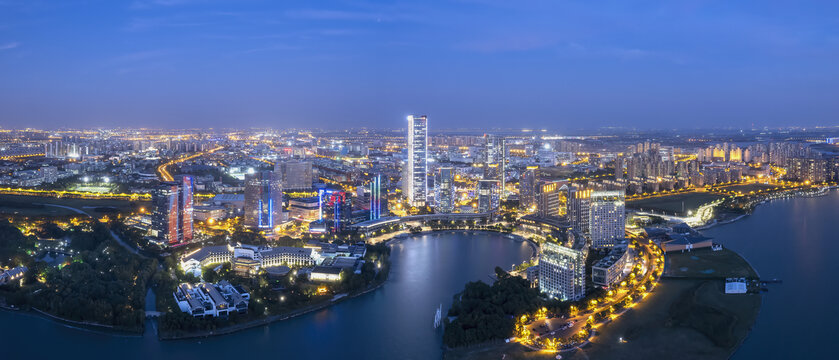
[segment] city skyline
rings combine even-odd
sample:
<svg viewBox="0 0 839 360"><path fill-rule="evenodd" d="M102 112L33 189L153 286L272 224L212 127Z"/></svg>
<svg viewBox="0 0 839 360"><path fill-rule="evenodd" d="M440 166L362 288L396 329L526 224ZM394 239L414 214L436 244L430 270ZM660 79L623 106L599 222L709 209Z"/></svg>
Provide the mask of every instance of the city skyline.
<svg viewBox="0 0 839 360"><path fill-rule="evenodd" d="M838 71L834 65L839 46L836 36L839 25L829 14L835 13L837 4L783 4L759 2L716 2L680 4L653 1L640 6L539 1L513 4L492 1L431 2L420 4L329 1L324 3L212 0L89 2L3 1L0 5L0 92L0 117L6 127L109 126L188 127L222 127L232 122L243 126L280 128L314 124L324 127L346 127L348 123L372 127L390 126L402 116L412 113L434 114L435 122L463 127L506 127L510 121L531 128L571 129L616 126L644 129L663 127L753 127L834 125Z"/></svg>

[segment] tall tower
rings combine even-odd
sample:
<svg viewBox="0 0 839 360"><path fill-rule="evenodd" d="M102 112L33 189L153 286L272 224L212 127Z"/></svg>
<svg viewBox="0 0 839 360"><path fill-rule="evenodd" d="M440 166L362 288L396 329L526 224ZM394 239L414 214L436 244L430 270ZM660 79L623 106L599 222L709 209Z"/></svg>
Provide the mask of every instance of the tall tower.
<svg viewBox="0 0 839 360"><path fill-rule="evenodd" d="M260 230L271 230L282 221L282 202L283 198L282 189L282 179L279 173L271 171L260 171L253 174L246 175L245 184L244 225L248 227Z"/></svg>
<svg viewBox="0 0 839 360"><path fill-rule="evenodd" d="M487 135L486 140L484 154L484 179L491 180L500 180L500 196L502 199L506 198L505 192L506 190L506 143L503 137L492 135Z"/></svg>
<svg viewBox="0 0 839 360"><path fill-rule="evenodd" d="M589 223L590 205L589 201L591 196L591 190L584 190L573 185L568 186L567 205L567 210L570 223L572 229L582 234L589 234Z"/></svg>
<svg viewBox="0 0 839 360"><path fill-rule="evenodd" d="M624 191L593 191L590 196L589 234L594 248L603 248L614 247L618 241L623 240L625 236L625 195Z"/></svg>
<svg viewBox="0 0 839 360"><path fill-rule="evenodd" d="M370 216L369 220L377 220L381 217L382 213L381 188L381 174L378 174L370 180Z"/></svg>
<svg viewBox="0 0 839 360"><path fill-rule="evenodd" d="M161 182L152 193L152 204L154 209L151 217L152 223L152 235L161 241L170 244L177 244L180 238L179 223L179 185L175 182Z"/></svg>
<svg viewBox="0 0 839 360"><path fill-rule="evenodd" d="M435 190L436 199L435 204L437 213L450 213L454 211L455 197L455 193L453 167L441 167L438 171L435 183L436 191Z"/></svg>
<svg viewBox="0 0 839 360"><path fill-rule="evenodd" d="M178 225L181 235L180 242L190 242L193 238L193 176L185 175L181 178L178 200L180 210L179 212Z"/></svg>
<svg viewBox="0 0 839 360"><path fill-rule="evenodd" d="M428 123L426 115L418 116L410 115L407 117L408 123L408 137L407 141L408 149L408 159L406 175L403 181L407 180L408 184L405 186L407 199L411 206L424 206L427 200L428 189L427 172Z"/></svg>

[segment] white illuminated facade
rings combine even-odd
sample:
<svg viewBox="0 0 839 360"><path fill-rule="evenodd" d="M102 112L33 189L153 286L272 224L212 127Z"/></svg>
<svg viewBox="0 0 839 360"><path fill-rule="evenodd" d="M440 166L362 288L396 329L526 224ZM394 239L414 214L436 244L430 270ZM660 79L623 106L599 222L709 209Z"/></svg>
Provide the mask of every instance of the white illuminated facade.
<svg viewBox="0 0 839 360"><path fill-rule="evenodd" d="M408 123L408 137L407 141L408 149L408 157L403 179L403 190L408 201L411 206L425 206L428 194L428 183L427 179L428 165L427 153L428 143L427 133L428 135L427 116L418 116L410 115L407 117Z"/></svg>
<svg viewBox="0 0 839 360"><path fill-rule="evenodd" d="M624 191L592 191L589 200L590 204L589 219L589 234L594 248L608 248L613 247L625 238L625 195Z"/></svg>
<svg viewBox="0 0 839 360"><path fill-rule="evenodd" d="M586 238L580 235L575 236L569 234L569 239L567 243L559 244L548 241L544 242L541 246L539 262L539 290L550 297L565 301L574 301L585 297L585 284L586 280L585 261L588 251L588 244Z"/></svg>

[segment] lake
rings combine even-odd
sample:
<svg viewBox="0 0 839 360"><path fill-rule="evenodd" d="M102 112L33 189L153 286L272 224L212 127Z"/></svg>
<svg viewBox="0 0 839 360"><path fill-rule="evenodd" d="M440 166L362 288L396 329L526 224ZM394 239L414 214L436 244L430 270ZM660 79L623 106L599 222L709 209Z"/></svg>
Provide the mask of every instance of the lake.
<svg viewBox="0 0 839 360"><path fill-rule="evenodd" d="M217 359L222 358L363 359L439 359L442 354L442 329L433 329L433 318L437 307L442 303L444 314L452 302L452 297L469 281L482 280L488 283L496 265L506 269L529 258L533 252L527 242L513 240L499 233L450 231L416 235L393 244L391 257L392 267L389 280L378 290L340 303L329 308L284 321L228 335L210 338L160 342L152 334L141 337L121 337L74 329L37 317L0 311L0 322L4 339L3 358L74 358L82 355L117 356L122 359Z"/></svg>

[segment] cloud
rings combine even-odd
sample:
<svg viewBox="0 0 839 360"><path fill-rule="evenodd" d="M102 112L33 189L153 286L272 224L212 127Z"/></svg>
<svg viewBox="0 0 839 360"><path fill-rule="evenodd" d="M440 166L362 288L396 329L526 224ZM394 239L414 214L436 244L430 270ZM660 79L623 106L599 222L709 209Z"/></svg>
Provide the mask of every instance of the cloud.
<svg viewBox="0 0 839 360"><path fill-rule="evenodd" d="M20 46L20 43L16 42L11 42L9 43L8 43L0 45L0 51L9 50L14 49Z"/></svg>

